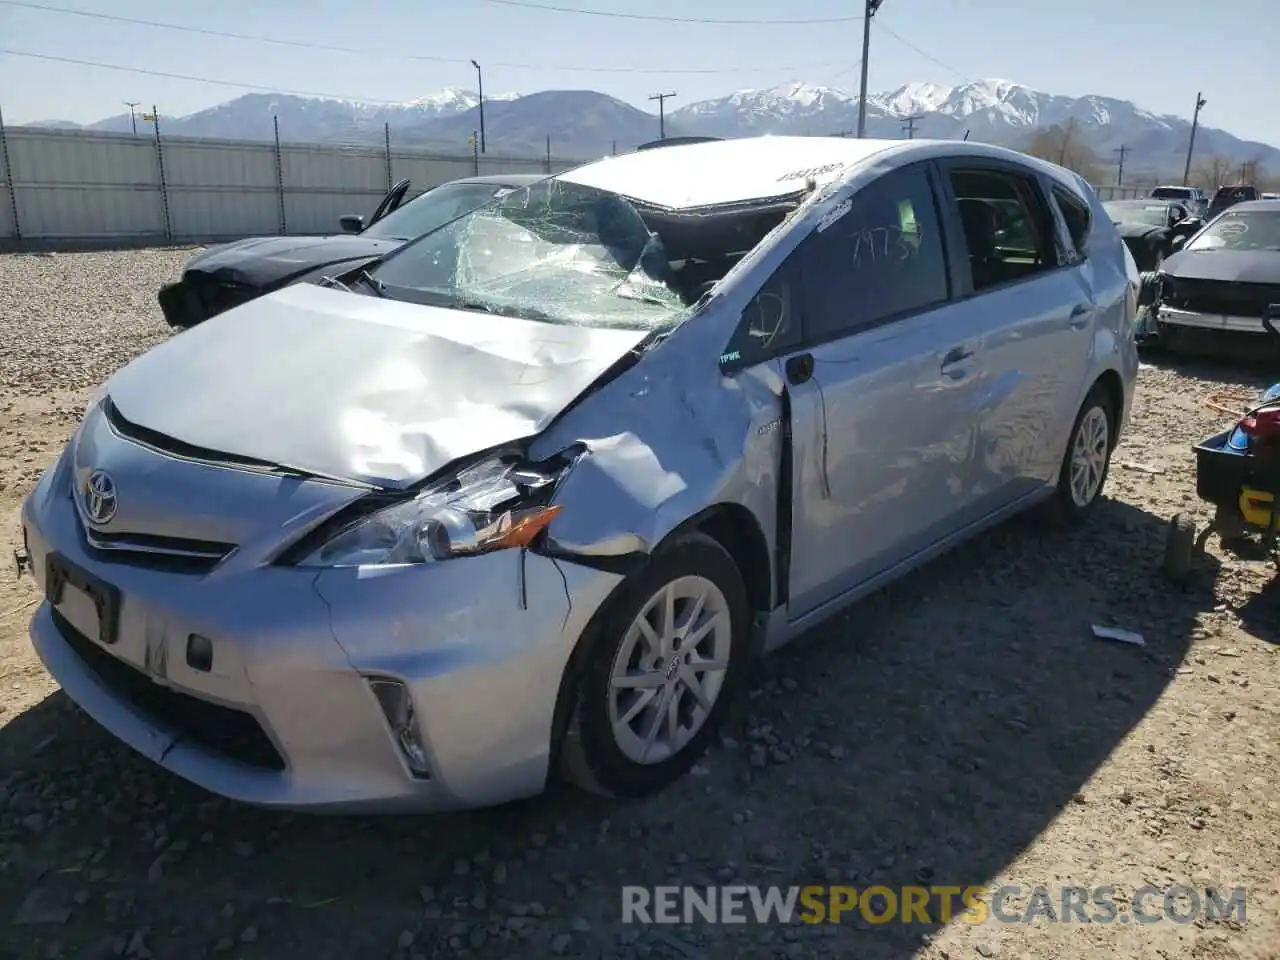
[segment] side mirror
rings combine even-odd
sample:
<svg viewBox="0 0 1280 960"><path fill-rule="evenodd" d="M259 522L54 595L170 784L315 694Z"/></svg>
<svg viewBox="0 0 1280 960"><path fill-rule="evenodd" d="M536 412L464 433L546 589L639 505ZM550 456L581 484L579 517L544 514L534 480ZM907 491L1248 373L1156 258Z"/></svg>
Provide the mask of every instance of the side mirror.
<svg viewBox="0 0 1280 960"><path fill-rule="evenodd" d="M340 217L340 225L344 232L356 234L362 231L364 227L364 221L362 215L344 215Z"/></svg>
<svg viewBox="0 0 1280 960"><path fill-rule="evenodd" d="M1180 226L1184 228L1189 232L1193 232L1199 230L1203 225L1203 221L1201 218L1193 216L1185 219L1181 222Z"/></svg>
<svg viewBox="0 0 1280 960"><path fill-rule="evenodd" d="M1188 238L1186 235L1180 235L1172 238L1171 246L1174 251L1180 250L1186 243Z"/></svg>

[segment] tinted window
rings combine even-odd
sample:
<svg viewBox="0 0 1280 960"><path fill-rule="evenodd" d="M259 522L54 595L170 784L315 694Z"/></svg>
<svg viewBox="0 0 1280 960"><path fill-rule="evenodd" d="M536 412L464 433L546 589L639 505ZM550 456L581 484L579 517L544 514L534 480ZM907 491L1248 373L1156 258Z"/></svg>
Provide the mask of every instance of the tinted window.
<svg viewBox="0 0 1280 960"><path fill-rule="evenodd" d="M1057 257L1042 200L1033 182L1027 177L1001 170L957 170L950 172L951 182L956 197L975 291L1021 279L1057 266Z"/></svg>
<svg viewBox="0 0 1280 960"><path fill-rule="evenodd" d="M1166 188L1157 188L1151 191L1151 197L1155 199L1168 199L1187 200L1192 198L1195 194L1190 189Z"/></svg>
<svg viewBox="0 0 1280 960"><path fill-rule="evenodd" d="M750 365L798 344L800 333L796 315L795 280L794 258L777 271L755 296L744 311L737 331L721 358L721 363Z"/></svg>
<svg viewBox="0 0 1280 960"><path fill-rule="evenodd" d="M1073 244L1078 252L1082 255L1086 253L1087 242L1091 227L1091 211L1087 204L1065 189L1054 187L1054 197L1066 225Z"/></svg>
<svg viewBox="0 0 1280 960"><path fill-rule="evenodd" d="M820 341L946 301L949 295L943 245L931 186L923 166L890 172L857 192L849 202L847 211L815 229L794 254L802 270L804 289L804 334L807 341Z"/></svg>
<svg viewBox="0 0 1280 960"><path fill-rule="evenodd" d="M1218 190L1213 199L1214 205L1227 205L1256 199L1256 190L1251 187L1223 187Z"/></svg>

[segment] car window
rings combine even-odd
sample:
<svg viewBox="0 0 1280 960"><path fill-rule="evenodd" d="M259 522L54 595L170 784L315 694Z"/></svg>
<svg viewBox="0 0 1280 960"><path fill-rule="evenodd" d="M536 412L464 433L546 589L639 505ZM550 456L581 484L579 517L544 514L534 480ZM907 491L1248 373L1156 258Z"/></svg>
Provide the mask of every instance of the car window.
<svg viewBox="0 0 1280 960"><path fill-rule="evenodd" d="M1091 212L1087 204L1067 190L1060 187L1053 187L1054 199L1066 225L1074 247L1082 255L1087 255L1087 243L1091 228Z"/></svg>
<svg viewBox="0 0 1280 960"><path fill-rule="evenodd" d="M797 273L794 260L788 260L764 285L744 309L739 326L721 358L721 363L751 365L797 345L800 339L796 292Z"/></svg>
<svg viewBox="0 0 1280 960"><path fill-rule="evenodd" d="M804 336L807 341L820 342L947 301L949 292L943 245L933 192L924 166L916 166L890 172L857 191L845 204L838 205L792 254L800 268L804 294Z"/></svg>
<svg viewBox="0 0 1280 960"><path fill-rule="evenodd" d="M950 177L960 216L975 292L1014 281L1054 268L1057 264L1057 254L1036 187L1028 177L1003 170L953 169Z"/></svg>

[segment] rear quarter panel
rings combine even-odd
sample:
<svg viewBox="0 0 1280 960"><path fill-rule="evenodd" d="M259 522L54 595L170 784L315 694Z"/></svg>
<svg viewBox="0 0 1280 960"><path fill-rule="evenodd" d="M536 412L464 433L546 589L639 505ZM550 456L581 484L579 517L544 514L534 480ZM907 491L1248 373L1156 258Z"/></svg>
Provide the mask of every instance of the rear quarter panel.
<svg viewBox="0 0 1280 960"><path fill-rule="evenodd" d="M1089 275L1098 307L1089 372L1080 387L1077 408L1096 381L1108 371L1118 374L1123 388L1123 398L1117 426L1122 428L1127 424L1138 371L1138 358L1135 337L1138 315L1138 295L1141 283L1140 274L1134 259L1092 188L1081 178L1077 178L1076 190L1089 199L1093 215L1088 247Z"/></svg>

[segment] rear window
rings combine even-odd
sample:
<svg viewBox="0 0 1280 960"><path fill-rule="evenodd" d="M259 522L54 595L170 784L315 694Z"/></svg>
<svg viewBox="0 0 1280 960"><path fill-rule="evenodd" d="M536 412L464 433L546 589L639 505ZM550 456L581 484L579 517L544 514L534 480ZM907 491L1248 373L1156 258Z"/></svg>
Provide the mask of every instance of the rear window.
<svg viewBox="0 0 1280 960"><path fill-rule="evenodd" d="M1257 199L1257 190L1252 187L1239 186L1220 188L1215 195L1214 203L1237 203Z"/></svg>
<svg viewBox="0 0 1280 960"><path fill-rule="evenodd" d="M1190 199L1193 195L1192 190L1187 188L1175 188L1164 187L1154 189L1151 194L1152 199Z"/></svg>

